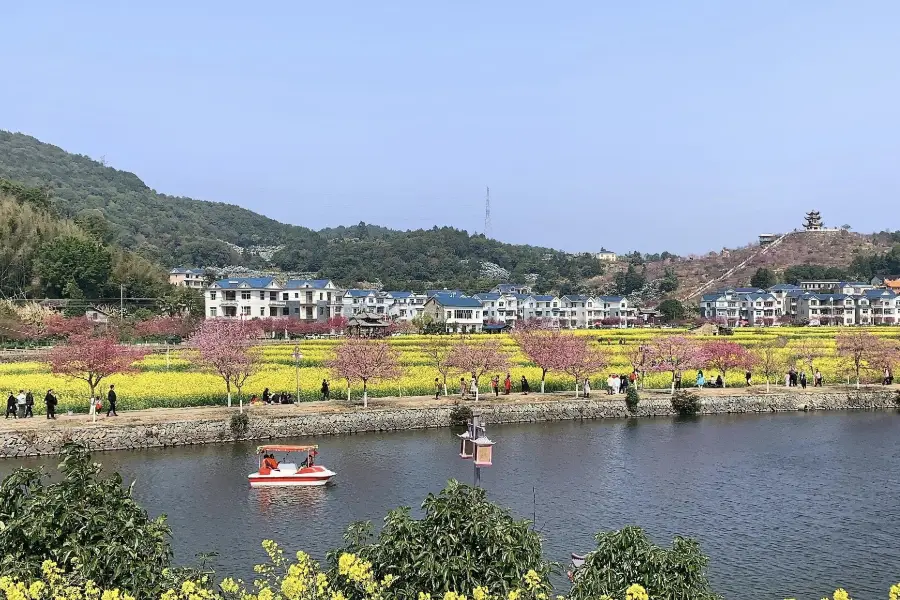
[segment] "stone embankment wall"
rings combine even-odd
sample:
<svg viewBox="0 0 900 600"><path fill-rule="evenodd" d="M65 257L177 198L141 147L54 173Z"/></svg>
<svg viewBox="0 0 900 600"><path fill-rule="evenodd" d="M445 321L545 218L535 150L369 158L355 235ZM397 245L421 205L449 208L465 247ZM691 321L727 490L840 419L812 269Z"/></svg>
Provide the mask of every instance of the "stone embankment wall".
<svg viewBox="0 0 900 600"><path fill-rule="evenodd" d="M250 415L248 431L236 437L228 419L173 420L169 422L143 425L87 424L81 426L5 432L0 443L0 458L58 453L66 441L78 442L95 451L176 446L234 441L345 434L364 432L446 427L450 424L451 405L441 407L352 410L338 413L294 415ZM637 417L665 417L674 415L668 396L655 394L642 400L634 414L629 414L622 399L597 394L593 400L569 399L530 402L466 403L490 424ZM701 414L762 413L766 412L897 408L897 393L848 391L823 393L715 396L703 398Z"/></svg>

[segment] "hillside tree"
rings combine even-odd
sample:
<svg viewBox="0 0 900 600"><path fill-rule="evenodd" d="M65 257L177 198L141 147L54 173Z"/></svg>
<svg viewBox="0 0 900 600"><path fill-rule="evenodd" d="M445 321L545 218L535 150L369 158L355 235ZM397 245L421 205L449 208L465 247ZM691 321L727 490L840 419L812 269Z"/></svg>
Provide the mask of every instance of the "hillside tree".
<svg viewBox="0 0 900 600"><path fill-rule="evenodd" d="M777 281L777 279L774 272L769 269L760 266L754 273L750 280L750 286L753 287L763 289L767 289L775 285Z"/></svg>

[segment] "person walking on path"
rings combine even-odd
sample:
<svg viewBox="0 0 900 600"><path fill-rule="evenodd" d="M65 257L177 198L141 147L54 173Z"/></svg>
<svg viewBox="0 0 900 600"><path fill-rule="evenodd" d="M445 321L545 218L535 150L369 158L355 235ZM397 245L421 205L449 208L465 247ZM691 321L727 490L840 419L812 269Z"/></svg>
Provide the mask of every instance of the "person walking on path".
<svg viewBox="0 0 900 600"><path fill-rule="evenodd" d="M330 387L327 379L323 379L321 387L322 400L330 400Z"/></svg>
<svg viewBox="0 0 900 600"><path fill-rule="evenodd" d="M821 387L822 385L822 377L821 372L817 369L814 375L814 387Z"/></svg>
<svg viewBox="0 0 900 600"><path fill-rule="evenodd" d="M805 372L806 371L804 371L800 373L799 379L802 389L806 389L807 383L807 376Z"/></svg>
<svg viewBox="0 0 900 600"><path fill-rule="evenodd" d="M262 394L262 400L264 404L269 404L271 401L271 394L269 388L265 388Z"/></svg>
<svg viewBox="0 0 900 600"><path fill-rule="evenodd" d="M19 393L16 397L17 405L17 415L24 418L26 410L26 395L23 389Z"/></svg>
<svg viewBox="0 0 900 600"><path fill-rule="evenodd" d="M460 380L460 394L462 399L466 398L467 394L468 388L466 384L465 379L461 377Z"/></svg>
<svg viewBox="0 0 900 600"><path fill-rule="evenodd" d="M585 378L584 382L583 387L584 398L590 398L591 390L590 380L589 378Z"/></svg>
<svg viewBox="0 0 900 600"><path fill-rule="evenodd" d="M7 399L6 408L5 418L8 419L11 414L14 419L17 418L16 409L17 402L15 397L11 391Z"/></svg>
<svg viewBox="0 0 900 600"><path fill-rule="evenodd" d="M696 377L696 384L697 388L702 390L705 384L705 378L702 370L699 370Z"/></svg>
<svg viewBox="0 0 900 600"><path fill-rule="evenodd" d="M439 397L441 390L441 386L439 378L436 377L434 381L435 393L435 399L436 401Z"/></svg>
<svg viewBox="0 0 900 600"><path fill-rule="evenodd" d="M675 381L675 390L681 390L682 386L682 375L680 372L676 373L674 383Z"/></svg>
<svg viewBox="0 0 900 600"><path fill-rule="evenodd" d="M511 392L511 377L510 373L507 373L505 378L504 385L505 395L509 395Z"/></svg>
<svg viewBox="0 0 900 600"><path fill-rule="evenodd" d="M474 399L478 400L478 388L474 374L470 380L470 394Z"/></svg>
<svg viewBox="0 0 900 600"><path fill-rule="evenodd" d="M46 405L46 419L56 419L55 410L58 401L54 394L52 389L48 390L44 400Z"/></svg>
<svg viewBox="0 0 900 600"><path fill-rule="evenodd" d="M34 397L31 391L27 389L25 399L25 418L33 418Z"/></svg>
<svg viewBox="0 0 900 600"><path fill-rule="evenodd" d="M108 406L107 417L111 416L118 416L116 410L117 395L115 391L114 385L110 385L110 388L107 397Z"/></svg>
<svg viewBox="0 0 900 600"><path fill-rule="evenodd" d="M521 390L523 395L527 395L530 391L530 387L528 382L524 374L521 378Z"/></svg>
<svg viewBox="0 0 900 600"><path fill-rule="evenodd" d="M491 384L493 390L495 394L495 398L499 397L500 379L500 375L495 375L492 379Z"/></svg>
<svg viewBox="0 0 900 600"><path fill-rule="evenodd" d="M747 387L750 387L751 383L752 374L750 370L747 370L745 374L745 378Z"/></svg>

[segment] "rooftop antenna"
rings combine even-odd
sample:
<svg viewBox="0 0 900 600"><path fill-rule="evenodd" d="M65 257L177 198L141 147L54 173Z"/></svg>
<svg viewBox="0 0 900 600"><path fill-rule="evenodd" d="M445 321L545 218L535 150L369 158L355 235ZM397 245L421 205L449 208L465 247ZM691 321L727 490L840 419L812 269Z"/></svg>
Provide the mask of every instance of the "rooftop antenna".
<svg viewBox="0 0 900 600"><path fill-rule="evenodd" d="M490 204L490 191L488 186L486 189L485 209L484 230L484 234L486 238L490 237L491 233L491 227Z"/></svg>

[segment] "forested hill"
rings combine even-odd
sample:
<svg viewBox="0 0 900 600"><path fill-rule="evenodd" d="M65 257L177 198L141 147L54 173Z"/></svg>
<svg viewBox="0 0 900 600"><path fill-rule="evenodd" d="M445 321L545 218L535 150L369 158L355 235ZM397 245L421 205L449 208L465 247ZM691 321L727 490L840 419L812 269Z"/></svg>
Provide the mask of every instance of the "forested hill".
<svg viewBox="0 0 900 600"><path fill-rule="evenodd" d="M287 270L314 273L350 286L363 281L381 283L390 288L414 288L457 287L469 290L481 289L499 281L536 276L537 289L570 292L583 280L601 273L600 263L589 256L574 256L550 249L503 243L447 227L405 232L364 224L314 231L309 228L284 224L238 206L159 194L132 173L114 169L83 155L74 154L26 135L0 130L0 177L43 189L53 210L62 217L104 224L110 242L116 242L166 266L218 266L242 264L259 268L273 266ZM347 215L347 222L354 222L353 215Z"/></svg>

